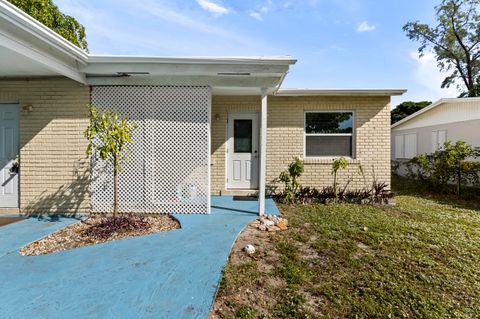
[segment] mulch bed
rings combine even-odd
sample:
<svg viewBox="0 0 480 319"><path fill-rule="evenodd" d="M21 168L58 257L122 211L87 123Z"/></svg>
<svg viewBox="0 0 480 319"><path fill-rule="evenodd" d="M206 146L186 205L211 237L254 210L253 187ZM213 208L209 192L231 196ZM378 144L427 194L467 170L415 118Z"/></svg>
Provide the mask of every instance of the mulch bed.
<svg viewBox="0 0 480 319"><path fill-rule="evenodd" d="M141 219L143 227L135 229L120 230L115 232L106 238L100 238L89 235L89 230L98 226L105 222L105 217L94 215L85 220L79 221L41 239L31 243L25 246L20 249L20 255L33 256L52 253L81 247L88 246L129 237L139 236L161 232L180 228L179 222L174 218L168 215L146 216L132 217Z"/></svg>

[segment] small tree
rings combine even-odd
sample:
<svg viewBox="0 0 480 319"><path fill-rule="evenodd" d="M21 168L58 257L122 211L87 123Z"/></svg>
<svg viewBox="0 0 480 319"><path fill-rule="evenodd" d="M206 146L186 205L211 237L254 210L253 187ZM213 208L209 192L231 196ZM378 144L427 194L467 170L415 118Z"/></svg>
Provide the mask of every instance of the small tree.
<svg viewBox="0 0 480 319"><path fill-rule="evenodd" d="M289 164L288 169L282 172L279 177L279 180L284 183L285 187L285 201L288 203L292 202L300 186L298 179L304 172L304 164L303 160L302 160L297 157L295 157L293 162Z"/></svg>
<svg viewBox="0 0 480 319"><path fill-rule="evenodd" d="M339 170L347 168L348 164L347 160L343 157L339 157L341 158L334 159L332 163L332 170L331 174L332 174L334 178L333 187L335 195L336 198L337 196L337 175Z"/></svg>
<svg viewBox="0 0 480 319"><path fill-rule="evenodd" d="M131 133L135 126L129 122L126 118L122 118L116 113L112 111L102 111L93 106L89 106L88 112L90 123L83 135L89 140L86 152L88 156L94 155L96 158L100 157L100 159L110 161L113 165L114 198L113 217L115 218L118 211L118 172L121 171L121 159L127 143L131 142Z"/></svg>

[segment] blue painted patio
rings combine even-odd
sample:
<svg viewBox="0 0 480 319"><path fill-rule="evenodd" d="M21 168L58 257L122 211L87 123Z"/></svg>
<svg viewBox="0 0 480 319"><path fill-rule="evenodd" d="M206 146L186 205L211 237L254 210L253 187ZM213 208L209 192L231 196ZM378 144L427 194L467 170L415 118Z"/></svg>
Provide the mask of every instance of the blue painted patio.
<svg viewBox="0 0 480 319"><path fill-rule="evenodd" d="M26 244L49 234L76 221L71 218L32 218L0 228L0 313L3 318L207 318L226 262L235 239L241 230L252 220L256 218L258 201L233 201L233 197L212 197L212 215L176 215L183 229L127 239L45 255L30 257L19 255L18 249ZM273 200L268 199L266 205L268 214L279 214Z"/></svg>

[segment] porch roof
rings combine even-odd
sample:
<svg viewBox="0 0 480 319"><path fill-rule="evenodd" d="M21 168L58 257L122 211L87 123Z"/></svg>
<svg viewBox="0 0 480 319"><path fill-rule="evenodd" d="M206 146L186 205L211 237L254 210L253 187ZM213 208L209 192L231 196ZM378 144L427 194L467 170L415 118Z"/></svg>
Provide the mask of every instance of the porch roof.
<svg viewBox="0 0 480 319"><path fill-rule="evenodd" d="M80 49L59 35L8 2L0 0L0 78L25 78L58 76L67 77L84 84L95 85L207 85L212 87L213 94L222 95L244 95L261 94L261 89L266 89L266 93L281 96L384 96L401 95L407 91L403 89L279 89L291 65L297 62L290 56L255 56L249 57L221 56L199 57L134 56L92 55Z"/></svg>
<svg viewBox="0 0 480 319"><path fill-rule="evenodd" d="M259 94L261 89L265 88L271 93L278 89L289 68L296 60L289 56L227 57L229 56L199 57L187 57L91 55L77 47L16 7L5 1L0 1L0 78L22 78L58 76L67 77L84 84L101 85L210 85L216 94L228 93Z"/></svg>
<svg viewBox="0 0 480 319"><path fill-rule="evenodd" d="M79 69L86 74L88 83L92 85L120 85L124 84L147 85L207 85L211 86L214 94L260 94L260 90L265 87L270 93L278 89L289 68L296 60L289 56L232 57L223 56L213 57L174 57L124 56L108 56L90 55L88 64Z"/></svg>

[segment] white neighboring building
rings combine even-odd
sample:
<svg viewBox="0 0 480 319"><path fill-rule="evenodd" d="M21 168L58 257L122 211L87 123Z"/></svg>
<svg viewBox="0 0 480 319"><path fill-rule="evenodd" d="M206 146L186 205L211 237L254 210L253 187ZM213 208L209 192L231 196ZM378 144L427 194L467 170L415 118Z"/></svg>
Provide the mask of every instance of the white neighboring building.
<svg viewBox="0 0 480 319"><path fill-rule="evenodd" d="M426 153L431 153L441 147L445 141L450 141L454 143L460 139L475 147L480 147L480 98L454 98L452 99L442 99L407 117L396 123L391 126L391 150L392 160L402 161L410 159L418 155Z"/></svg>

